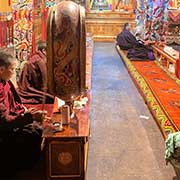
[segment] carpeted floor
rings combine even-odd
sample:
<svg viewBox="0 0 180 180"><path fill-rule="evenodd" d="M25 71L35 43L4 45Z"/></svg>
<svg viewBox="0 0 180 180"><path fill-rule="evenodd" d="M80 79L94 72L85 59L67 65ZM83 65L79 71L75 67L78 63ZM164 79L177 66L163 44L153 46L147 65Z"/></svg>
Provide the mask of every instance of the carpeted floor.
<svg viewBox="0 0 180 180"><path fill-rule="evenodd" d="M131 61L126 57L126 53L121 50L117 47L117 49L123 60L132 78L140 91L146 102L147 103L150 110L154 116L165 138L169 133L179 131L180 125L179 116L180 118L180 85L178 81L174 78L173 78L163 69L160 66L157 62L153 61Z"/></svg>
<svg viewBox="0 0 180 180"><path fill-rule="evenodd" d="M138 72L142 75L147 83L151 89L155 97L156 97L160 104L163 108L169 119L179 131L180 127L180 85L178 84L166 74L163 70L159 68L155 62L142 62L144 63L136 61L132 62L132 63L136 68Z"/></svg>

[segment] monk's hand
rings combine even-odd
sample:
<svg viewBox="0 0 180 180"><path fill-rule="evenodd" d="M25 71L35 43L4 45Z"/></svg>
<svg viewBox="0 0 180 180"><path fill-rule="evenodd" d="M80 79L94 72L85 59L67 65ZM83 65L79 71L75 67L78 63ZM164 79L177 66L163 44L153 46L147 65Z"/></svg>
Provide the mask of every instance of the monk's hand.
<svg viewBox="0 0 180 180"><path fill-rule="evenodd" d="M28 108L27 111L28 112L33 114L34 113L39 110L35 109L37 108Z"/></svg>
<svg viewBox="0 0 180 180"><path fill-rule="evenodd" d="M45 118L47 113L47 111L37 110L35 111L33 111L31 112L33 120L38 122L42 122Z"/></svg>
<svg viewBox="0 0 180 180"><path fill-rule="evenodd" d="M149 45L149 41L147 40L145 41L144 42L145 47L147 45Z"/></svg>

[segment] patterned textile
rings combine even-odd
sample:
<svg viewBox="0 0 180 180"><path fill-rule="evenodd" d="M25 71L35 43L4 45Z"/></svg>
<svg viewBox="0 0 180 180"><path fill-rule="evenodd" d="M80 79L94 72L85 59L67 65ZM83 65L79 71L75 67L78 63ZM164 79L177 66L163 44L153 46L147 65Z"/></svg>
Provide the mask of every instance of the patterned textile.
<svg viewBox="0 0 180 180"><path fill-rule="evenodd" d="M18 59L19 63L19 69L22 62L25 61L29 60L31 53L35 51L35 39L33 29L33 25L34 21L33 20L34 12L33 10L37 0L11 0L11 3L13 11L14 31L14 42L16 58ZM48 12L49 7L55 5L55 0L45 0L45 8L42 13L42 19L45 21L42 21L42 37L45 41L46 37L46 29L45 31L46 24L46 20ZM17 77L18 79L19 70L17 70Z"/></svg>
<svg viewBox="0 0 180 180"><path fill-rule="evenodd" d="M175 132L177 133L173 133L169 134L165 142L165 158L167 162L171 160L171 159L175 157L172 156L176 153L176 148L180 148L180 132Z"/></svg>
<svg viewBox="0 0 180 180"><path fill-rule="evenodd" d="M16 58L21 62L28 59L30 55L32 44L33 23L33 0L12 0L13 15L14 25L14 42L15 48Z"/></svg>
<svg viewBox="0 0 180 180"><path fill-rule="evenodd" d="M180 11L179 10L177 11L169 11L168 13L168 17L174 22L179 22L180 20Z"/></svg>
<svg viewBox="0 0 180 180"><path fill-rule="evenodd" d="M49 8L55 5L56 1L57 0L45 0L45 4L46 8Z"/></svg>
<svg viewBox="0 0 180 180"><path fill-rule="evenodd" d="M144 39L145 33L144 34L145 28L145 18L146 20L145 13L145 5L146 5L144 1L145 0L137 0L137 4L136 15L136 26L135 30L139 30L140 36L143 40Z"/></svg>
<svg viewBox="0 0 180 180"><path fill-rule="evenodd" d="M166 35L168 28L167 18L168 16L168 6L169 0L148 0L147 5L147 9L146 26L146 32L145 39L148 40L162 41L166 41Z"/></svg>

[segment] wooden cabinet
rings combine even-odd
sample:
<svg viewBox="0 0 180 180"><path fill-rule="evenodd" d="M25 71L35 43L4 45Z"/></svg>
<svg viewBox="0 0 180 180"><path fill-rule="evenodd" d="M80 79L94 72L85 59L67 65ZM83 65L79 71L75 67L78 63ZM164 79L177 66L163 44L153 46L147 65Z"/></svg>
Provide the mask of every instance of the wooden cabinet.
<svg viewBox="0 0 180 180"><path fill-rule="evenodd" d="M86 166L87 162L88 138L84 137L76 137L66 138L58 137L56 138L47 138L46 158L47 162L47 167L46 171L48 180L62 179L65 180L65 179L70 180L84 180L85 178Z"/></svg>
<svg viewBox="0 0 180 180"><path fill-rule="evenodd" d="M117 35L119 34L123 27L125 23L130 22L133 28L135 25L135 18L134 14L130 13L116 12L88 12L90 13L86 13L86 32L89 32L93 34L93 37L95 41L114 41Z"/></svg>
<svg viewBox="0 0 180 180"><path fill-rule="evenodd" d="M164 68L168 70L170 72L176 75L177 75L177 70L178 72L177 65L179 54L180 53L174 50L172 51L175 53L167 53L164 48L165 47L160 47L157 45L152 45L153 50L156 58Z"/></svg>
<svg viewBox="0 0 180 180"><path fill-rule="evenodd" d="M46 174L47 180L85 180L87 162L88 148L90 128L89 116L90 106L90 98L91 94L90 91L86 94L89 100L87 105L83 109L79 110L75 110L75 116L71 119L70 124L63 127L65 129L61 132L53 133L45 128L42 137L46 139L46 144L45 148L46 154ZM56 113L52 118L52 122L60 122L61 115Z"/></svg>
<svg viewBox="0 0 180 180"><path fill-rule="evenodd" d="M93 35L93 37L95 41L114 41L117 35L119 34L123 27L125 23L129 22L134 28L135 24L135 16L134 11L136 4L135 6L134 0L126 0L122 1L116 0L87 0L86 3L86 32L94 34Z"/></svg>

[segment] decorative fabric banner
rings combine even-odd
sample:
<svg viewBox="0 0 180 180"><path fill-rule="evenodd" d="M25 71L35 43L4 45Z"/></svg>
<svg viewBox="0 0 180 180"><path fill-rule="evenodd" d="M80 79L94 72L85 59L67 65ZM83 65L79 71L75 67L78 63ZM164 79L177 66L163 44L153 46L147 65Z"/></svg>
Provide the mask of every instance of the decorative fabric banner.
<svg viewBox="0 0 180 180"><path fill-rule="evenodd" d="M33 0L12 0L13 15L14 23L14 44L15 48L16 58L21 62L25 60L28 60L30 55L32 43L33 22L32 14L33 12Z"/></svg>
<svg viewBox="0 0 180 180"><path fill-rule="evenodd" d="M180 20L180 11L179 10L177 11L169 11L168 14L169 18L172 22L177 23L179 24Z"/></svg>
<svg viewBox="0 0 180 180"><path fill-rule="evenodd" d="M137 4L136 15L136 32L139 33L141 38L144 39L145 33L144 34L145 28L145 18L146 20L145 13L145 8L146 2L145 4L144 0L137 0Z"/></svg>
<svg viewBox="0 0 180 180"><path fill-rule="evenodd" d="M167 20L168 14L168 6L169 0L148 0L147 4L147 8L146 25L146 34L145 38L146 40L161 41L165 42L166 40L166 36L168 28L168 24Z"/></svg>

